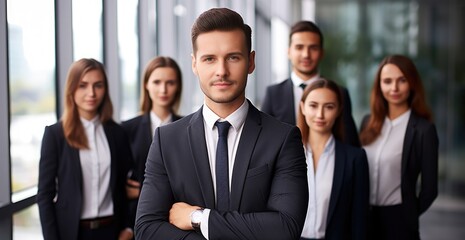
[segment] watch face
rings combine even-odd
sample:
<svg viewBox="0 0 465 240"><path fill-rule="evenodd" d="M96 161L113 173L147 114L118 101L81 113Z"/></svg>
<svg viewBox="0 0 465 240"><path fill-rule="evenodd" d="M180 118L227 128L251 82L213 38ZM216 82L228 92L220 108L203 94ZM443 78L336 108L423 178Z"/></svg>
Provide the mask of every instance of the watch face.
<svg viewBox="0 0 465 240"><path fill-rule="evenodd" d="M202 215L202 211L200 210L195 210L192 215L192 217L191 221L194 223L200 223Z"/></svg>

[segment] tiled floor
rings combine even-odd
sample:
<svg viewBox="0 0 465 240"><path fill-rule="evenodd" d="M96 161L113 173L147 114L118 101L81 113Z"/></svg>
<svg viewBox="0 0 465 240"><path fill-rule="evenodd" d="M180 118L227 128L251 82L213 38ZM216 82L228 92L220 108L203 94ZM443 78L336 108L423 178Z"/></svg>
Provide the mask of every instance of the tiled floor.
<svg viewBox="0 0 465 240"><path fill-rule="evenodd" d="M420 231L422 240L465 240L465 199L455 199L444 196L439 196L428 211L420 217Z"/></svg>

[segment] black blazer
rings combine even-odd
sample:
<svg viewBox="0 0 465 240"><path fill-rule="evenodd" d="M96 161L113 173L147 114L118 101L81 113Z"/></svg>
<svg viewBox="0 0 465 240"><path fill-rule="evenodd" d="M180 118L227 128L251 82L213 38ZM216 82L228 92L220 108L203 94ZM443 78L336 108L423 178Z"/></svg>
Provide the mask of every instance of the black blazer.
<svg viewBox="0 0 465 240"><path fill-rule="evenodd" d="M263 104L261 110L266 113L276 118L281 121L294 125L296 125L295 109L293 83L290 78L280 83L276 84L267 87ZM342 91L343 95L344 108L343 109L344 137L345 138L344 142L357 147L361 147L358 134L354 120L352 116L351 103L350 97L347 89L343 87L340 87Z"/></svg>
<svg viewBox="0 0 465 240"><path fill-rule="evenodd" d="M150 113L145 113L145 114L138 116L123 122L121 124L126 133L129 138L130 143L133 156L134 163L134 167L133 171L132 178L142 183L144 179L145 165L150 146L153 138L152 134L150 117ZM182 117L177 115L173 114L172 115L171 123L181 118Z"/></svg>
<svg viewBox="0 0 465 240"><path fill-rule="evenodd" d="M417 115L412 110L408 123L403 145L401 169L402 173L401 178L401 189L403 216L398 216L406 219L409 229L418 232L419 226L419 216L429 208L437 196L438 192L438 151L439 141L435 125L427 120ZM366 116L362 122L361 130L366 127L368 116ZM421 174L421 180L419 185L419 191L417 195L417 181Z"/></svg>
<svg viewBox="0 0 465 240"><path fill-rule="evenodd" d="M150 113L145 113L145 114L135 117L124 122L122 122L122 126L128 136L133 156L134 164L134 168L130 178L135 180L143 184L144 178L145 166L147 157L152 140L153 137L151 128ZM135 218L137 207L138 198L129 201L129 221L133 229L135 222ZM172 114L171 123L181 118L179 115Z"/></svg>
<svg viewBox="0 0 465 240"><path fill-rule="evenodd" d="M369 185L368 166L366 154L364 150L358 147L354 147L336 140L335 151L335 161L333 183L330 198L325 235L325 240L332 240L351 239L362 240L367 238L367 223L369 204Z"/></svg>
<svg viewBox="0 0 465 240"><path fill-rule="evenodd" d="M77 239L78 234L82 203L82 176L79 153L79 150L70 146L64 137L62 121L46 127L42 142L40 162L37 200L40 216L43 235L45 240L56 239L64 239L68 240ZM125 188L126 177L128 170L131 166L132 158L126 135L121 127L113 121L104 124L104 131L109 145L111 157L111 172L110 181L114 211L114 218L119 231L128 226L127 219L127 204Z"/></svg>
<svg viewBox="0 0 465 240"><path fill-rule="evenodd" d="M171 124L157 128L147 159L146 173L137 211L136 226L136 239L204 239L202 235L193 231L183 231L168 222L168 212L174 202L183 202L211 209L208 222L210 239L277 239L282 240L299 238L303 227L308 201L307 170L300 132L297 127L282 123L266 114L261 113L250 102L249 109L243 128L235 160L230 193L230 212L220 212L215 209L215 197L205 137L202 109Z"/></svg>

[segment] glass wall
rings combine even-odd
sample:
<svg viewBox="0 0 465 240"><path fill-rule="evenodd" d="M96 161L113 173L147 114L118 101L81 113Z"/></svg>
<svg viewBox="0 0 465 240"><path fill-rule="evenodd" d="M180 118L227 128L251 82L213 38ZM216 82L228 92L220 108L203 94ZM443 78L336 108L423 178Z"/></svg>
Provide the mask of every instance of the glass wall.
<svg viewBox="0 0 465 240"><path fill-rule="evenodd" d="M39 217L37 204L34 205L16 213L13 217L13 224L14 222L13 231L13 240L39 240L43 239L42 234Z"/></svg>
<svg viewBox="0 0 465 240"><path fill-rule="evenodd" d="M23 0L8 0L7 5L8 32L9 80L10 114L11 118L10 126L12 187L13 192L37 185L39 155L44 126L57 122L55 112L56 108L55 75L55 59L54 0L45 1Z"/></svg>
<svg viewBox="0 0 465 240"><path fill-rule="evenodd" d="M102 19L102 0L80 0L78 1L72 1L72 14L73 36L74 61L83 58L93 58L103 63L103 42Z"/></svg>
<svg viewBox="0 0 465 240"><path fill-rule="evenodd" d="M121 91L121 110L119 113L120 119L125 120L135 116L138 112L139 106L139 73L139 66L138 21L138 5L136 1L119 0L117 6L118 20L117 24L118 32L118 37L119 59L121 64L120 73L123 91Z"/></svg>

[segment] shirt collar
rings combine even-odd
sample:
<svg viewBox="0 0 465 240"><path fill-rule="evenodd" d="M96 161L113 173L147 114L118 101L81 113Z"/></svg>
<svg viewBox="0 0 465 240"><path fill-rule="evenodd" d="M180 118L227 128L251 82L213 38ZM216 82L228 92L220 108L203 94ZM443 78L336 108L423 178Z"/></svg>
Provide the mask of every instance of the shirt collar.
<svg viewBox="0 0 465 240"><path fill-rule="evenodd" d="M324 151L323 152L325 153L331 150L332 149L334 149L335 145L335 140L333 134L331 134L331 135L327 141L325 145ZM312 153L312 150L309 144L309 142L306 147L308 152Z"/></svg>
<svg viewBox="0 0 465 240"><path fill-rule="evenodd" d="M224 119L222 119L218 116L205 104L203 105L202 112L204 119L205 122L208 128L211 130L213 129L215 122L219 120L224 121L228 121L235 130L235 131L239 131L245 121L247 114L249 106L248 100L244 100L244 102L239 108Z"/></svg>
<svg viewBox="0 0 465 240"><path fill-rule="evenodd" d="M307 84L307 85L320 78L320 74L318 72L316 75L309 79L305 81L299 77L297 75L293 70L291 74L291 79L295 87L300 87L300 86L302 83Z"/></svg>
<svg viewBox="0 0 465 240"><path fill-rule="evenodd" d="M392 124L390 125L395 126L399 124L408 122L408 120L410 117L411 113L411 109L409 109L409 110L402 114L396 118L392 120L390 120L386 115L386 122Z"/></svg>
<svg viewBox="0 0 465 240"><path fill-rule="evenodd" d="M172 117L172 116L171 112L168 117L163 120L158 117L153 111L150 111L150 117L152 125L160 126L165 124L171 121Z"/></svg>
<svg viewBox="0 0 465 240"><path fill-rule="evenodd" d="M96 115L93 119L89 120L86 119L81 117L81 119L80 117L81 123L82 123L84 128L88 128L92 126L98 126L100 124L99 115Z"/></svg>

